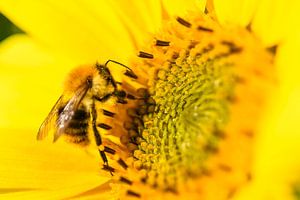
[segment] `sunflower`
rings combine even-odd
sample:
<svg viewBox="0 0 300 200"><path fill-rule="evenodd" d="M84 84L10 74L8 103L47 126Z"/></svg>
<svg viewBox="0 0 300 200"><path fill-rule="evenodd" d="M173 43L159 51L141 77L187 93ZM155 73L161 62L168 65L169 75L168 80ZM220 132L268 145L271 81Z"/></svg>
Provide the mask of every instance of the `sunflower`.
<svg viewBox="0 0 300 200"><path fill-rule="evenodd" d="M298 104L300 96L297 50L300 46L298 12L299 2L234 0L226 1L132 1L95 1L11 1L1 0L0 11L26 33L11 36L1 43L0 49L2 105L1 110L0 199L125 199L129 198L154 199L170 198L179 199L298 199L300 180L299 137L297 127L300 112ZM110 66L113 76L122 83L121 87L128 93L128 104L122 104L112 101L99 106L115 113L115 117L107 119L102 115L102 121L111 125L112 130L101 130L105 145L115 150L115 155L109 155L110 168L102 168L103 164L93 145L85 150L61 140L54 144L35 141L37 129L61 93L60 84L71 69L76 66L86 64L104 63L109 59L113 59L130 67L139 78L134 80L126 75L119 66Z"/></svg>

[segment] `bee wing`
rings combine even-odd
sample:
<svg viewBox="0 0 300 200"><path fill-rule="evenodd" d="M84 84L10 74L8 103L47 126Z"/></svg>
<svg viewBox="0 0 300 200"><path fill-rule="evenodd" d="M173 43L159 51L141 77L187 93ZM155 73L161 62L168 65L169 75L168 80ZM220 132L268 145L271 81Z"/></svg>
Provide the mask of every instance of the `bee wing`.
<svg viewBox="0 0 300 200"><path fill-rule="evenodd" d="M82 100L86 94L89 88L88 86L84 85L84 86L77 90L76 92L68 102L61 113L60 114L56 122L57 130L54 135L54 139L53 142L54 142L63 134L65 130L68 126L80 104Z"/></svg>
<svg viewBox="0 0 300 200"><path fill-rule="evenodd" d="M51 131L49 130L55 126L56 126L55 121L55 117L58 112L59 109L62 103L62 100L63 94L57 101L44 121L40 127L37 136L37 140L41 140L45 138L48 134Z"/></svg>

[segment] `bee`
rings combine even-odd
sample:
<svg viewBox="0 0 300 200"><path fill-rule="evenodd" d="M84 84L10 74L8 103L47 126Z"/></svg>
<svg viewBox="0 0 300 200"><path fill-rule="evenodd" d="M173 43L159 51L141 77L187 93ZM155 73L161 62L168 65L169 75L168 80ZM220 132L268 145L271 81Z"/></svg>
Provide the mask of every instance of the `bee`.
<svg viewBox="0 0 300 200"><path fill-rule="evenodd" d="M63 134L70 136L73 142L83 145L87 145L89 143L88 130L90 126L93 131L96 144L105 166L108 168L108 161L105 152L114 154L116 152L109 147L103 146L101 136L97 128L97 112L95 104L96 101L104 102L113 96L117 97L117 103L126 103L126 92L117 88L118 81L116 82L107 66L109 62L112 62L120 65L126 68L126 72L124 74L132 78L136 79L137 77L130 68L118 62L109 59L104 65L97 64L89 66L84 66L74 69L69 75L66 80L63 94L59 98L38 130L37 140L42 140L53 130L54 133L53 142L57 141ZM115 114L103 109L105 115L112 117Z"/></svg>

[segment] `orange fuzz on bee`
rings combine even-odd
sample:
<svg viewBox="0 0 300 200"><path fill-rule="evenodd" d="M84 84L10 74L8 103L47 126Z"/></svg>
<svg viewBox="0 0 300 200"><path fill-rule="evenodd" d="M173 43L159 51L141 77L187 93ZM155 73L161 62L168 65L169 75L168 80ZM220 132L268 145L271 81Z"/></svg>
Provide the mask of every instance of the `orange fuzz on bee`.
<svg viewBox="0 0 300 200"><path fill-rule="evenodd" d="M70 72L65 80L64 85L64 91L69 92L76 92L76 91L81 85L85 85L87 82L87 78L90 77L95 77L98 75L98 71L95 66L89 65L83 65L85 66L81 66L74 69Z"/></svg>
<svg viewBox="0 0 300 200"><path fill-rule="evenodd" d="M85 146L90 143L90 140L88 130L92 130L96 145L97 145L101 157L104 163L104 168L110 169L106 155L106 153L115 154L114 150L106 146L103 146L102 138L98 128L109 130L111 127L104 123L97 123L97 117L96 102L106 102L112 97L117 97L117 103L126 103L126 92L117 88L117 84L107 66L108 62L112 62L126 68L126 72L124 74L132 78L137 78L135 74L126 66L113 60L109 60L103 65L97 64L89 66L82 66L75 69L68 76L64 85L64 91L53 107L41 126L38 132L37 137L38 140L44 139L50 132L54 132L54 143L61 135L68 135L71 142ZM114 113L103 109L103 114L109 117L113 117Z"/></svg>

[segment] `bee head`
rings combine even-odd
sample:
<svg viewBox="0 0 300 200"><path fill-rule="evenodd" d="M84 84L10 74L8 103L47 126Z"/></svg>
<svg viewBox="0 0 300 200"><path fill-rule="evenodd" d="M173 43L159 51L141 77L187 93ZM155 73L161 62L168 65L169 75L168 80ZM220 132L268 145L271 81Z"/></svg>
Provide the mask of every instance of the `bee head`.
<svg viewBox="0 0 300 200"><path fill-rule="evenodd" d="M96 69L97 69L99 74L103 79L107 81L107 84L111 84L115 85L115 82L111 74L111 73L108 68L104 65L96 64Z"/></svg>
<svg viewBox="0 0 300 200"><path fill-rule="evenodd" d="M95 97L100 99L103 98L103 97L113 93L116 89L116 83L109 69L104 65L99 64L97 63L96 65L97 75L93 77L92 87L91 90L93 94Z"/></svg>
<svg viewBox="0 0 300 200"><path fill-rule="evenodd" d="M82 88L82 86L87 86L85 87L89 88L88 94L95 97L99 99L101 99L106 96L115 92L117 87L116 83L111 74L110 70L104 65L97 64L95 65L89 65L81 66L72 70L67 78L64 87L65 85L65 92L73 94L74 93L80 88Z"/></svg>

